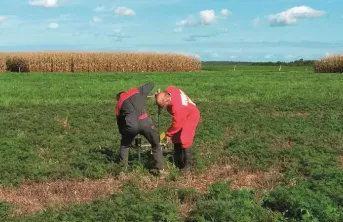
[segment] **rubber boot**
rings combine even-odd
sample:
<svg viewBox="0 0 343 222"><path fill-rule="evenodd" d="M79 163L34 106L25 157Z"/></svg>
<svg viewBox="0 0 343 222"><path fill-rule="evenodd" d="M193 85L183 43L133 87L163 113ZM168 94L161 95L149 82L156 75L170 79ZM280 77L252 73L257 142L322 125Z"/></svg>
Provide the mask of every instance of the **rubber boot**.
<svg viewBox="0 0 343 222"><path fill-rule="evenodd" d="M154 161L154 165L155 169L159 170L163 170L164 168L164 163L163 152L162 148L159 144L153 147L152 148L152 153Z"/></svg>
<svg viewBox="0 0 343 222"><path fill-rule="evenodd" d="M183 154L184 160L184 165L181 169L181 172L184 173L189 173L191 171L193 162L192 159L192 147L187 147L189 148L182 148L182 151L184 155Z"/></svg>
<svg viewBox="0 0 343 222"><path fill-rule="evenodd" d="M129 147L123 146L121 146L120 149L121 162L124 166L125 171L128 167L128 163L129 151Z"/></svg>
<svg viewBox="0 0 343 222"><path fill-rule="evenodd" d="M181 169L183 166L183 156L182 147L181 143L177 143L175 144L174 145L174 163L177 168Z"/></svg>

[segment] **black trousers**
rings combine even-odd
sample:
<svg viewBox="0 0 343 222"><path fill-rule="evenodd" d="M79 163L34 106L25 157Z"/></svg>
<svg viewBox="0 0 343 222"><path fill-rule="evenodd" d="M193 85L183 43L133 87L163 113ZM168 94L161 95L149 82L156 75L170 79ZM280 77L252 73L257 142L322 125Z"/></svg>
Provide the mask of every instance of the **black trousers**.
<svg viewBox="0 0 343 222"><path fill-rule="evenodd" d="M128 160L129 148L131 145L135 137L139 134L144 136L151 145L152 149L153 156L155 163L155 165L154 163L156 169L163 169L164 165L162 147L161 149L158 133L155 131L152 120L148 117L147 118L139 120L137 124L136 123L134 127L131 126L122 131L122 135L120 147L121 154L121 158L124 164L126 165L128 164Z"/></svg>

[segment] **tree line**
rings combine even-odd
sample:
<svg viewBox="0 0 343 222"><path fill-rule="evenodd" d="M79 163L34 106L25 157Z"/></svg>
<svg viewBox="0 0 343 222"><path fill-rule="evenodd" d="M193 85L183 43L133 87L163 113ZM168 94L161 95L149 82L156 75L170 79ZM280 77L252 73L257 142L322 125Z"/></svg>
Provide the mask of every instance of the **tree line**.
<svg viewBox="0 0 343 222"><path fill-rule="evenodd" d="M301 57L301 59L288 62L283 62L279 61L275 62L252 62L234 61L203 61L202 64L207 65L243 65L262 66L277 66L281 65L294 66L313 66L315 61L316 60L303 60Z"/></svg>

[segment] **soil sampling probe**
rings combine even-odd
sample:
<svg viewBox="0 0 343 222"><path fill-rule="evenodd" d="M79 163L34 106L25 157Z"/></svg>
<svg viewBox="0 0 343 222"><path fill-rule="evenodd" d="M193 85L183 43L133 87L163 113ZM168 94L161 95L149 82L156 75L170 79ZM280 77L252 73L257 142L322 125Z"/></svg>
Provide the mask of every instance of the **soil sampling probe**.
<svg viewBox="0 0 343 222"><path fill-rule="evenodd" d="M150 142L149 144L142 144L142 139L140 135L138 135L135 139L135 147L139 148L138 149L138 159L139 163L141 160L141 153L146 151L150 149L152 154L151 146ZM160 134L160 119L161 107L157 105L158 109L157 116L157 130L159 137L161 149L167 148L166 147L167 143L162 143L162 141L165 137L166 136L164 132ZM160 87L158 90L158 93L160 93ZM150 96L147 97L154 97L154 95Z"/></svg>

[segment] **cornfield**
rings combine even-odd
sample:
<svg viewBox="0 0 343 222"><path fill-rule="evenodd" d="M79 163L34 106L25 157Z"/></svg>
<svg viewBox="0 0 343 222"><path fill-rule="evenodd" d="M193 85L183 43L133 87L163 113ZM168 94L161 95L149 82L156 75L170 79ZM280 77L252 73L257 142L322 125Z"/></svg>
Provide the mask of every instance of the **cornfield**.
<svg viewBox="0 0 343 222"><path fill-rule="evenodd" d="M178 54L131 53L119 53L97 52L19 52L15 53L0 53L0 72L5 72L7 68L6 61L9 58L17 57L23 59L28 64L30 72L167 72L190 71L199 71L201 68L201 64L200 60L194 57Z"/></svg>
<svg viewBox="0 0 343 222"><path fill-rule="evenodd" d="M322 73L343 73L343 54L341 55L335 55L323 58L318 61L315 62L315 72Z"/></svg>

